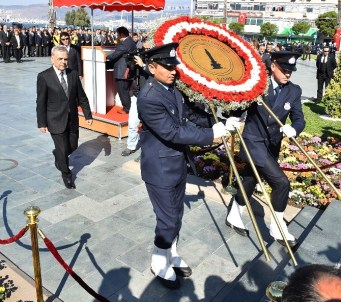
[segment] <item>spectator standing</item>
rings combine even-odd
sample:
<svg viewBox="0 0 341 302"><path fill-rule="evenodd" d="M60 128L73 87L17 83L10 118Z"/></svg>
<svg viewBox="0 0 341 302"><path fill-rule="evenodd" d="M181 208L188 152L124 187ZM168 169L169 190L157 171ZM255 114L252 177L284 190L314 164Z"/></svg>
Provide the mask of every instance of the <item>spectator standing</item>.
<svg viewBox="0 0 341 302"><path fill-rule="evenodd" d="M38 29L36 34L35 37L36 54L37 57L41 57L42 55L43 40L42 33L40 29Z"/></svg>
<svg viewBox="0 0 341 302"><path fill-rule="evenodd" d="M266 68L268 75L271 75L271 55L270 53L266 53L265 50L266 50L264 45L260 45L259 48L259 53L262 59L262 61L266 67Z"/></svg>
<svg viewBox="0 0 341 302"><path fill-rule="evenodd" d="M4 63L9 63L10 61L10 56L11 40L12 34L8 29L7 25L3 25L3 29L0 33L0 38L2 49L2 54Z"/></svg>
<svg viewBox="0 0 341 302"><path fill-rule="evenodd" d="M13 48L13 52L14 58L15 58L17 63L22 63L22 50L24 46L23 38L21 34L20 36L20 32L19 28L15 28L14 30L14 34L11 38L11 44Z"/></svg>
<svg viewBox="0 0 341 302"><path fill-rule="evenodd" d="M69 68L76 71L81 79L82 79L83 75L83 68L78 47L76 45L70 44L70 36L68 32L61 32L60 37L61 46L62 45L64 45L69 53L68 58L68 68Z"/></svg>
<svg viewBox="0 0 341 302"><path fill-rule="evenodd" d="M316 77L318 82L317 95L317 102L321 102L323 95L323 90L327 88L332 78L334 73L334 69L336 68L336 63L335 56L329 54L330 50L329 46L325 46L324 45L322 54L318 55L317 57L316 64L317 70Z"/></svg>

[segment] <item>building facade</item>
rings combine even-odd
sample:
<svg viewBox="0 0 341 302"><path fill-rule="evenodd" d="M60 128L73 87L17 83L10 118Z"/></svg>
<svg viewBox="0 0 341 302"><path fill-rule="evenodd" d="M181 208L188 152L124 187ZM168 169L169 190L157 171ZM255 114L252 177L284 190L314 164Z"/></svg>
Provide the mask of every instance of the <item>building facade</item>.
<svg viewBox="0 0 341 302"><path fill-rule="evenodd" d="M270 22L276 24L279 29L279 36L283 36L287 35L287 39L291 39L291 35L289 30L295 23L305 21L309 23L312 29L311 34L312 40L317 38L315 22L319 15L331 11L338 11L338 0L282 0L264 1L242 0L238 1L234 0L196 0L195 9L195 14L199 16L207 16L215 18L224 18L224 9L226 4L226 23L237 22L242 22L246 25L244 31L246 35L257 35L260 31L260 27L263 23Z"/></svg>

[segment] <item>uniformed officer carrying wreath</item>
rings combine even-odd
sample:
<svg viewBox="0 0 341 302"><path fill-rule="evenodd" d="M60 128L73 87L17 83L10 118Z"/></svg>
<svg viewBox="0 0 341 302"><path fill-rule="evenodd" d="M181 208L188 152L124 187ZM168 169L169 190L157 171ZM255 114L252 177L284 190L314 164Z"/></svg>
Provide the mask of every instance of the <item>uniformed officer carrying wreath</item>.
<svg viewBox="0 0 341 302"><path fill-rule="evenodd" d="M281 51L271 54L271 68L272 74L270 78L270 83L267 95L262 96L264 103L268 105L284 125L281 129L279 125L274 119L264 108L261 103L253 103L248 110L242 137L243 136L246 146L249 151L258 172L271 187L271 201L276 215L279 221L290 246L295 246L297 242L294 236L290 234L283 218L288 201L290 186L289 180L278 164L278 160L283 134L289 138L298 136L305 126L305 122L302 110L301 99L302 90L299 86L292 83L289 79L293 71L296 71L296 62L300 54L292 52ZM232 207L226 219L226 224L242 236L249 236L249 232L242 220L242 214L246 206L243 199L241 189L237 194L233 200ZM250 166L245 169L242 182L249 200L257 184L257 180ZM281 244L285 245L283 239L273 216L271 217L270 230L270 235ZM244 149L242 149L240 155L243 160L248 161ZM291 124L285 124L288 117L290 118Z"/></svg>
<svg viewBox="0 0 341 302"><path fill-rule="evenodd" d="M149 70L152 75L147 81L140 92L137 101L138 112L142 123L142 129L140 134L141 150L141 171L156 217L156 223L154 243L154 248L152 253L151 270L164 286L171 288L178 288L180 284L178 276L187 277L191 276L192 270L177 253L177 242L181 226L184 209L183 199L185 191L187 171L186 156L187 146L191 144L196 145L209 145L213 143L213 139L225 135L227 131L233 129L235 122L234 118L228 119L225 127L221 122L214 124L212 128L208 128L207 118L190 118L196 121L198 125L188 122L187 110L181 94L174 85L176 77L176 66L179 62L176 57L177 42L164 45L155 47L145 53Z"/></svg>

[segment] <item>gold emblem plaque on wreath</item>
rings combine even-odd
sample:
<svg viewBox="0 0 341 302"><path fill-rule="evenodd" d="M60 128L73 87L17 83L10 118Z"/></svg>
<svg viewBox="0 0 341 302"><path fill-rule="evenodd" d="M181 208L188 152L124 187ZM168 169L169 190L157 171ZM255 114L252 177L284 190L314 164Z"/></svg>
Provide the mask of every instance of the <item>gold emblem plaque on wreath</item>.
<svg viewBox="0 0 341 302"><path fill-rule="evenodd" d="M198 73L212 80L220 82L227 82L235 80L238 81L244 76L245 68L244 63L237 53L234 50L224 43L214 38L203 35L187 35L180 40L178 50L181 55L182 59L187 65Z"/></svg>

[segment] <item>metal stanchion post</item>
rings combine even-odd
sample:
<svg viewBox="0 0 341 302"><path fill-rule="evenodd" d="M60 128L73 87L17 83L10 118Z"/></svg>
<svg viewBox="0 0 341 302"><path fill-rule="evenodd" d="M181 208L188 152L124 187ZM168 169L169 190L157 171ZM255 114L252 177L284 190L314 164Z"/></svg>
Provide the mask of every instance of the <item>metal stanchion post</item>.
<svg viewBox="0 0 341 302"><path fill-rule="evenodd" d="M39 250L37 231L38 230L37 225L39 220L37 218L40 212L40 208L35 206L31 206L26 209L25 209L24 213L28 218L28 224L30 229L31 237L32 250L35 281L36 292L37 298L37 302L44 302L43 297L42 283L40 263Z"/></svg>

